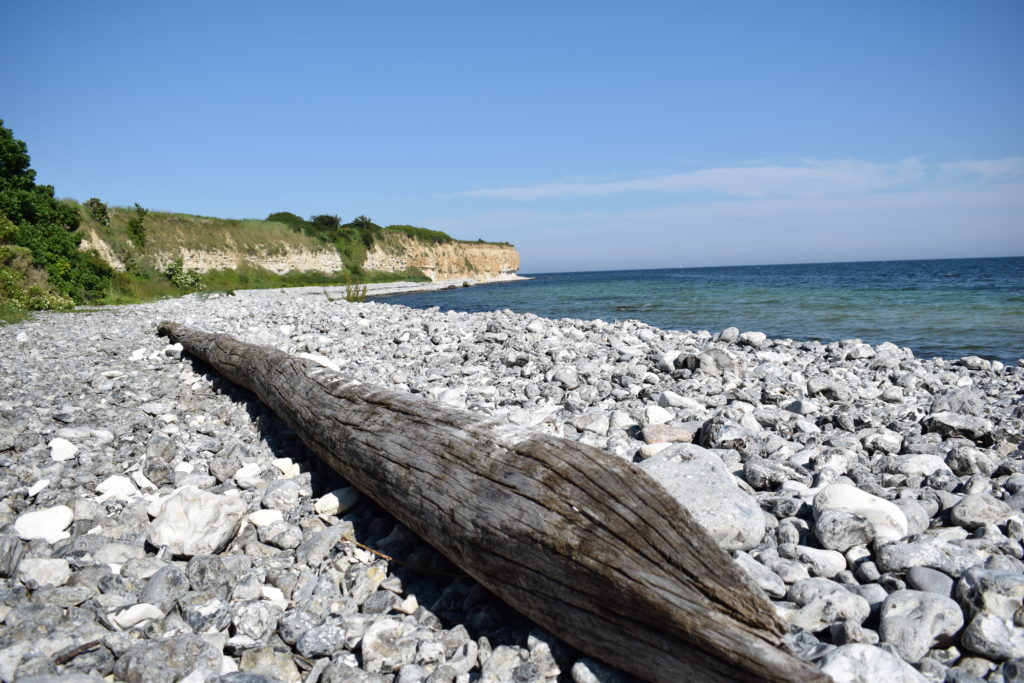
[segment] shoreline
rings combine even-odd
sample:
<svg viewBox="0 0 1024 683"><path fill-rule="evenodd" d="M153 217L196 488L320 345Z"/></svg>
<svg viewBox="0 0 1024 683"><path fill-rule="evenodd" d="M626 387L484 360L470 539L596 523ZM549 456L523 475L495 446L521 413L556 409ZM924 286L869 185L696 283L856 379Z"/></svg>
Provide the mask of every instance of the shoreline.
<svg viewBox="0 0 1024 683"><path fill-rule="evenodd" d="M185 359L154 332L157 322L168 319L334 364L356 380L415 394L534 431L588 443L635 464L657 480L719 541L786 622L802 629L803 652L827 672L871 671L915 681L949 671L984 677L1024 652L987 635L994 625L1016 635L1015 614L997 611L1005 573L1024 586L1024 453L1019 449L1024 417L1024 367L977 359L923 359L891 344L799 342L728 328L717 333L664 330L636 321L549 319L506 311L467 313L414 309L381 301L353 303L323 297L323 287L308 287L299 300L293 290L241 290L233 297L188 297L94 311L83 317L44 312L32 320L0 327L0 371L6 390L0 399L0 457L6 476L0 490L0 534L4 558L29 562L2 582L12 593L0 610L9 625L34 620L37 601L76 606L47 616L48 638L25 639L12 627L0 645L14 660L10 674L26 675L81 640L100 640L116 677L126 680L145 648L194 647L216 673L250 669L255 652L289 654L278 663L306 676L327 671L410 676L451 665L460 681L529 664L541 671L583 680L603 666L553 639L463 581L411 574L352 544L333 542L348 533L365 546L419 567L444 564L385 513L346 488L263 405ZM160 501L177 495L187 507L189 486L205 495L199 508L245 502L244 521L212 553L158 554L152 541ZM409 648L385 656L363 632L402 633L403 623L417 633ZM312 644L333 630L354 635L323 652ZM169 598L156 585L177 571L187 578ZM88 673L94 661L82 656L58 671ZM210 530L186 525L174 533L196 541ZM269 610L264 627L250 626L249 610ZM899 621L906 610L923 611L929 618ZM206 585L207 565L225 582ZM439 658L417 659L440 646Z"/></svg>

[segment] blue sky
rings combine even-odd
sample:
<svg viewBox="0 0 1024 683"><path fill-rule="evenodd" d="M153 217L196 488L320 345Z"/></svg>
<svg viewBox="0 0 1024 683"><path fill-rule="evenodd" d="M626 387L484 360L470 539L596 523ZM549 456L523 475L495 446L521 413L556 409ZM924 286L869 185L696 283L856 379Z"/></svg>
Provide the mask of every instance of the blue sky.
<svg viewBox="0 0 1024 683"><path fill-rule="evenodd" d="M524 272L1024 254L1024 2L1013 1L789 2L322 2L86 3L13 0L5 3L0 116L29 147L34 169L63 196L223 217L263 217L272 212L364 214L381 224L407 223L446 231L463 239L511 240L521 250Z"/></svg>

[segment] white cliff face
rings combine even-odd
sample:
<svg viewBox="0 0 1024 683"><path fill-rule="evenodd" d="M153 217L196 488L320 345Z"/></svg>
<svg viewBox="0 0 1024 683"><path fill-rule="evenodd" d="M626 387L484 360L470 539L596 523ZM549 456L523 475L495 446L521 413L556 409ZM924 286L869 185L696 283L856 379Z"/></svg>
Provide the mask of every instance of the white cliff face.
<svg viewBox="0 0 1024 683"><path fill-rule="evenodd" d="M156 255L156 264L160 270L180 255L184 268L204 272L215 270L236 268L246 263L280 274L293 270L303 271L310 270L329 272L334 272L342 269L343 264L335 249L313 250L268 244L264 253L244 253L227 250L210 251L182 248L176 253L164 253Z"/></svg>
<svg viewBox="0 0 1024 683"><path fill-rule="evenodd" d="M398 240L401 250L395 249L386 250L378 243L368 253L363 267L368 270L396 271L418 268L433 281L444 280L467 279L482 281L505 279L519 271L520 263L519 253L512 246L485 243L457 242L438 244L429 244L401 236Z"/></svg>
<svg viewBox="0 0 1024 683"><path fill-rule="evenodd" d="M511 246L485 243L459 242L429 244L401 235L389 237L387 247L378 242L367 254L363 269L391 272L417 268L433 281L466 279L481 282L510 279L520 267L520 254ZM262 249L241 251L227 243L223 249L205 250L181 247L175 251L163 251L151 254L155 267L162 269L175 259L181 257L183 268L206 272L213 270L237 268L246 263L280 274L291 270L333 272L341 270L344 265L336 250L329 246L319 249L277 243L263 245ZM94 249L114 270L125 271L125 265L110 246L95 231L85 233L80 249Z"/></svg>

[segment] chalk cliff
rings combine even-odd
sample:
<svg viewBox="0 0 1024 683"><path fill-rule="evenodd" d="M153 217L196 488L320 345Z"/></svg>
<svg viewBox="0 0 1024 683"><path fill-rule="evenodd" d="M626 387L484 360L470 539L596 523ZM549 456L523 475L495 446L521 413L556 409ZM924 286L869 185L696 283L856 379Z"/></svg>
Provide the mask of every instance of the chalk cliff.
<svg viewBox="0 0 1024 683"><path fill-rule="evenodd" d="M515 248L509 245L475 242L428 243L403 235L390 235L386 241L376 243L367 253L363 269L392 272L417 268L432 280L466 279L481 282L508 279L515 274L520 265L520 257ZM165 244L148 249L146 255L157 268L161 269L180 256L184 268L205 272L216 269L237 268L245 262L280 274L291 270L336 272L345 265L333 247L316 243L298 245L279 242L247 244L243 250L227 239L217 248ZM125 265L115 249L94 230L87 227L83 231L82 249L95 249L104 260L117 270L125 270Z"/></svg>
<svg viewBox="0 0 1024 683"><path fill-rule="evenodd" d="M484 281L507 279L516 273L520 266L520 257L515 248L509 245L475 242L427 243L404 236L398 236L394 242L390 240L386 243L376 243L368 253L363 267L369 270L396 271L418 268L432 280L470 279ZM395 248L396 241L399 248Z"/></svg>

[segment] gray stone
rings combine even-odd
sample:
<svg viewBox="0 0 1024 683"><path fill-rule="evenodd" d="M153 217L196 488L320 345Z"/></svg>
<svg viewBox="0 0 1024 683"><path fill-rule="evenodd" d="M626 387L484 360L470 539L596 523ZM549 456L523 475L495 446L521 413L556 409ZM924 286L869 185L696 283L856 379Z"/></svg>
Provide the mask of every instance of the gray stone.
<svg viewBox="0 0 1024 683"><path fill-rule="evenodd" d="M742 551L736 551L733 556L735 562L754 583L772 598L782 598L787 592L786 584L776 573L756 560L747 553Z"/></svg>
<svg viewBox="0 0 1024 683"><path fill-rule="evenodd" d="M20 563L17 573L18 580L30 590L37 590L44 587L56 587L65 585L71 576L71 568L67 560L54 558L50 559L34 558L23 558Z"/></svg>
<svg viewBox="0 0 1024 683"><path fill-rule="evenodd" d="M142 589L139 595L139 601L156 605L165 612L169 612L179 599L189 591L190 585L187 575L175 566L169 565L160 569L151 576Z"/></svg>
<svg viewBox="0 0 1024 683"><path fill-rule="evenodd" d="M260 648L247 650L242 653L239 663L239 670L246 673L265 675L273 681L278 681L284 683L297 683L303 679L290 653L276 651L271 647L265 646Z"/></svg>
<svg viewBox="0 0 1024 683"><path fill-rule="evenodd" d="M764 516L755 498L737 488L731 475L717 456L703 449L689 445L681 447L672 447L638 465L667 490L725 550L744 550L752 548L759 543L765 531Z"/></svg>
<svg viewBox="0 0 1024 683"><path fill-rule="evenodd" d="M916 590L929 592L946 597L951 597L953 592L954 580L943 572L923 566L914 566L907 570L905 578L908 586Z"/></svg>
<svg viewBox="0 0 1024 683"><path fill-rule="evenodd" d="M114 675L127 683L173 683L195 669L202 667L216 671L220 671L221 653L211 643L199 636L191 635L178 635L162 640L146 640L133 645L115 664Z"/></svg>
<svg viewBox="0 0 1024 683"><path fill-rule="evenodd" d="M255 641L265 642L276 629L280 613L280 609L263 600L251 600L245 602L237 603L232 606L231 622L234 626L237 634L243 635Z"/></svg>
<svg viewBox="0 0 1024 683"><path fill-rule="evenodd" d="M1000 524L1013 514L1014 510L1004 503L986 494L965 495L958 504L953 507L950 513L950 518L953 523L970 530L989 524Z"/></svg>
<svg viewBox="0 0 1024 683"><path fill-rule="evenodd" d="M24 547L19 539L13 535L9 534L0 534L0 577L5 578L11 578L15 576L20 562L24 554Z"/></svg>
<svg viewBox="0 0 1024 683"><path fill-rule="evenodd" d="M182 617L196 633L204 633L211 630L218 631L227 627L231 622L231 607L221 598L206 592L193 592L185 595L178 601Z"/></svg>
<svg viewBox="0 0 1024 683"><path fill-rule="evenodd" d="M210 591L228 583L231 578L221 557L212 555L196 555L189 560L185 570L193 590L200 591Z"/></svg>
<svg viewBox="0 0 1024 683"><path fill-rule="evenodd" d="M992 421L986 418L968 415L964 415L947 411L941 411L927 416L920 422L927 431L938 433L945 438L964 437L980 443L991 439L991 433L994 428Z"/></svg>
<svg viewBox="0 0 1024 683"><path fill-rule="evenodd" d="M262 504L264 508L279 510L283 512L288 512L292 510L298 505L301 495L301 488L297 479L282 479L269 483L262 498Z"/></svg>
<svg viewBox="0 0 1024 683"><path fill-rule="evenodd" d="M343 618L331 617L321 624L311 628L300 636L296 643L296 649L305 657L309 658L331 656L345 647L346 641L346 627ZM295 621L289 620L290 627L294 627Z"/></svg>
<svg viewBox="0 0 1024 683"><path fill-rule="evenodd" d="M416 656L417 646L414 627L396 619L385 618L371 624L363 636L362 644L363 666L369 673L391 673L399 670L403 664L412 662Z"/></svg>
<svg viewBox="0 0 1024 683"><path fill-rule="evenodd" d="M883 572L900 572L916 566L931 567L956 578L969 568L983 562L987 555L984 551L967 546L956 545L937 536L925 534L910 542L896 542L879 547L876 554L876 563Z"/></svg>
<svg viewBox="0 0 1024 683"><path fill-rule="evenodd" d="M1017 626L1012 622L990 614L981 613L975 616L961 634L961 643L963 648L987 658L998 661L1024 657L1024 628Z"/></svg>
<svg viewBox="0 0 1024 683"><path fill-rule="evenodd" d="M825 508L817 515L813 533L824 548L844 552L854 546L867 544L874 538L875 527L868 519L856 513L841 509L833 508Z"/></svg>
<svg viewBox="0 0 1024 683"><path fill-rule="evenodd" d="M880 636L882 641L893 645L906 661L917 662L924 658L932 647L950 645L952 637L963 625L964 618L960 608L952 599L932 593L912 590L902 590L891 593L883 604L880 613Z"/></svg>

